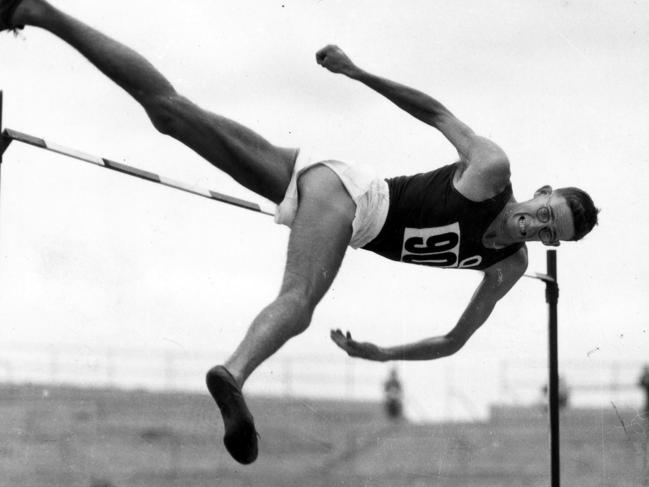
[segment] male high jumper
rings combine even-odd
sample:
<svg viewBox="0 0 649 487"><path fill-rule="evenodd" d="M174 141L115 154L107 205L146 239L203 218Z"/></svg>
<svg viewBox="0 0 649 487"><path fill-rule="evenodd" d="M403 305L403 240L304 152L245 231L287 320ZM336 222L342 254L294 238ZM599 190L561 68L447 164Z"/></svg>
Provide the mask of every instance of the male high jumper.
<svg viewBox="0 0 649 487"><path fill-rule="evenodd" d="M537 241L555 247L562 240L581 240L597 223L597 210L588 194L576 188L541 187L529 201L515 201L510 181L510 162L500 146L476 134L438 101L414 89L371 74L356 66L339 47L328 45L316 53L316 62L331 72L342 74L371 88L413 116L440 131L458 151L459 161L426 173L387 179L378 178L370 168L316 156L303 150L277 147L238 123L203 109L184 97L141 55L63 12L43 0L0 0L0 31L32 26L45 29L76 49L109 78L130 94L146 111L156 129L179 140L247 188L277 204L276 221L291 227L284 275L278 297L257 315L237 349L224 364L213 367L207 374L207 387L220 409L225 427L224 445L236 460L247 465L257 459L257 431L240 389L253 371L291 338L307 329L315 308L332 283L348 246L363 248L393 260L436 267L465 268L483 271L484 276L455 327L448 334L398 346L384 347L358 342L339 330L331 331L331 339L351 356L378 361L435 359L456 353L489 316L496 303L512 288L527 268L526 242Z"/></svg>

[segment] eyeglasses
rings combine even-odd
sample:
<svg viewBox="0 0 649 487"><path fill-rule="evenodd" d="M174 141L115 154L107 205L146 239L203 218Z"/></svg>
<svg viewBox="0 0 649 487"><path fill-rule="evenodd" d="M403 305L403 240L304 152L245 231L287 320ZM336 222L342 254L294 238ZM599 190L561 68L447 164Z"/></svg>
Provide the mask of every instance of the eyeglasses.
<svg viewBox="0 0 649 487"><path fill-rule="evenodd" d="M541 207L537 210L536 215L537 219L542 223L549 223L552 217L552 210L550 204L551 195L549 195L546 205ZM539 237L542 243L549 245L555 242L556 240L551 229L546 226L538 232Z"/></svg>

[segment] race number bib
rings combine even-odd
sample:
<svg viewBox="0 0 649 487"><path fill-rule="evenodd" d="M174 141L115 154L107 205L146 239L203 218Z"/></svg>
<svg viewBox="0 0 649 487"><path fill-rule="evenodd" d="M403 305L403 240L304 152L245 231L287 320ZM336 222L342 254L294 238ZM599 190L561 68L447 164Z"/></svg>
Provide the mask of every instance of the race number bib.
<svg viewBox="0 0 649 487"><path fill-rule="evenodd" d="M466 258L459 263L460 240L461 236L458 222L446 226L416 229L417 228L405 228L401 258L402 262L439 267L453 267L468 268L477 266L482 262L482 257L478 255Z"/></svg>

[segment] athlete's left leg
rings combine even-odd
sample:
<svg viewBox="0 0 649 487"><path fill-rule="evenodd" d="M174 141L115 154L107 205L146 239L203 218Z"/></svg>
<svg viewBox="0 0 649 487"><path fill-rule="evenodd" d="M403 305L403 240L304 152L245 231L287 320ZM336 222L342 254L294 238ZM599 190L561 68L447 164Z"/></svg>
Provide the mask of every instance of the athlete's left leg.
<svg viewBox="0 0 649 487"><path fill-rule="evenodd" d="M254 131L221 115L205 110L177 92L168 79L140 54L127 46L55 7L44 0L0 0L0 29L15 25L22 25L44 29L67 43L79 52L112 81L122 88L142 106L156 129L176 139L195 151L216 167L225 172L245 187L276 203L281 203L291 178L296 153L295 149L275 146Z"/></svg>
<svg viewBox="0 0 649 487"><path fill-rule="evenodd" d="M246 336L226 365L239 383L243 384L256 367L292 337L304 331L309 325L313 311L332 283L339 269L352 234L352 223L355 213L355 205L339 178L327 166L319 165L309 170L300 177L298 184L300 196L298 212L293 223L288 245L286 268L280 292L276 300L264 309L252 324Z"/></svg>
<svg viewBox="0 0 649 487"><path fill-rule="evenodd" d="M226 432L224 440L227 448L235 459L243 463L251 463L257 456L257 440L253 421L241 393L241 387L253 371L291 338L304 331L309 326L314 309L329 288L337 273L352 235L352 225L356 207L339 178L326 166L318 165L303 173L298 182L299 202L297 214L291 229L285 273L279 296L256 317L240 345L223 366L215 367L208 372L207 381L208 387L220 408L223 416Z"/></svg>

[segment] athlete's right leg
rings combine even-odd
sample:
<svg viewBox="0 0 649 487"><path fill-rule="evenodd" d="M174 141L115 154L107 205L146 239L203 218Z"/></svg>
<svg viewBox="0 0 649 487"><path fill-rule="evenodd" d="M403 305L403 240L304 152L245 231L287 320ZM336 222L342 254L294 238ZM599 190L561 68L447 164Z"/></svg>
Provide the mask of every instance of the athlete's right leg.
<svg viewBox="0 0 649 487"><path fill-rule="evenodd" d="M254 320L240 344L223 366L215 366L207 373L207 385L221 411L225 427L224 444L233 457L242 463L249 463L255 460L257 453L257 441L254 420L245 402L241 388L252 372L293 337L303 332L309 326L314 309L330 287L337 273L352 235L352 223L355 216L356 205L335 173L325 166L319 165L305 171L298 180L299 207L291 228L284 277L278 297L261 311Z"/></svg>
<svg viewBox="0 0 649 487"><path fill-rule="evenodd" d="M281 202L291 177L296 151L275 146L251 130L231 120L204 110L176 92L168 80L150 63L138 53L50 5L44 0L23 0L16 9L11 20L13 25L25 25L43 28L60 38L76 49L108 77L125 90L141 104L158 130L177 139L194 150L211 163L228 174L245 187L276 203Z"/></svg>

